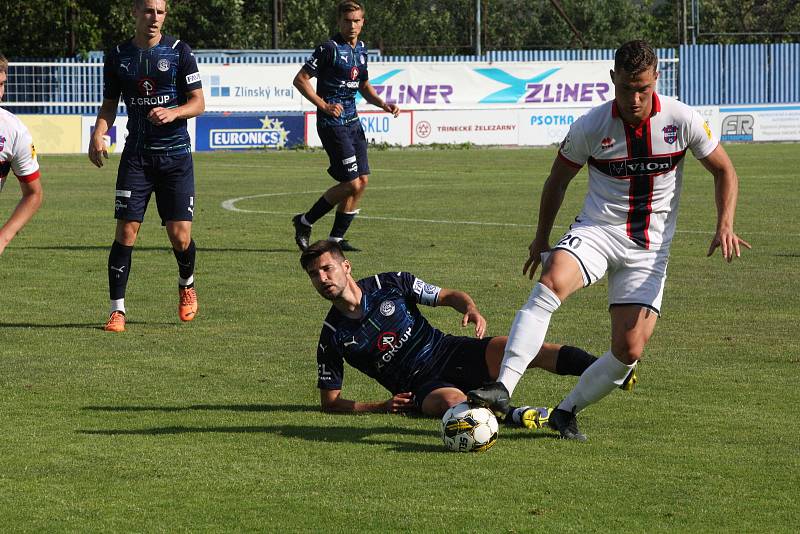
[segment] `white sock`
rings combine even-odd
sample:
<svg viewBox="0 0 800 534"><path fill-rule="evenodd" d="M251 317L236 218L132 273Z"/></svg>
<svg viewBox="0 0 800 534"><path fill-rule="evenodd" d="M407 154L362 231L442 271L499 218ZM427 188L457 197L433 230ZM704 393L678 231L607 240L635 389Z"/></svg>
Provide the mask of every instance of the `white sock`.
<svg viewBox="0 0 800 534"><path fill-rule="evenodd" d="M180 277L179 275L178 279L178 283L180 287L187 287L192 284L193 284L194 278L193 280L193 275L190 275L189 277L185 279Z"/></svg>
<svg viewBox="0 0 800 534"><path fill-rule="evenodd" d="M498 379L507 389L510 395L512 393L525 371L538 353L544 341L552 313L556 311L562 302L548 287L538 282L534 287L527 302L517 313L511 328L499 374Z"/></svg>
<svg viewBox="0 0 800 534"><path fill-rule="evenodd" d="M124 297L123 299L110 300L110 313L113 313L115 311L121 311L124 315L125 311Z"/></svg>
<svg viewBox="0 0 800 534"><path fill-rule="evenodd" d="M578 383L568 395L559 403L558 408L568 411L578 413L589 405L598 401L610 393L621 384L636 364L626 365L614 356L609 350L583 372Z"/></svg>
<svg viewBox="0 0 800 534"><path fill-rule="evenodd" d="M309 226L307 227L312 227L313 225L307 221L306 217L304 213L301 217L300 222L304 225Z"/></svg>

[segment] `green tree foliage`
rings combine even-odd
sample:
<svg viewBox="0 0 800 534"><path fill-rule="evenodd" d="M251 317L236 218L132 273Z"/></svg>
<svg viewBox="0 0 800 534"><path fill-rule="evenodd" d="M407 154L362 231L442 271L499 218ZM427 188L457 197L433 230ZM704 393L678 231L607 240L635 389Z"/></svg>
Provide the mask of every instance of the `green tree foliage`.
<svg viewBox="0 0 800 534"><path fill-rule="evenodd" d="M482 0L481 39L482 50L581 48L581 39L587 48L612 48L631 38L645 38L658 47L674 46L682 42L682 0L558 0L581 36L579 40L549 0ZM335 32L334 8L337 0L169 0L165 32L178 36L196 49L267 49L273 47L273 11L277 5L278 47L285 49L309 49ZM107 48L131 36L133 31L132 0L26 0L22 2L3 2L0 13L0 51L13 58L73 56ZM471 54L475 48L475 0L365 0L366 22L363 37L369 46L389 55L429 55ZM796 0L698 0L700 13L699 42L768 42L800 40L800 3Z"/></svg>
<svg viewBox="0 0 800 534"><path fill-rule="evenodd" d="M800 38L800 3L796 0L722 0L711 1L707 0L700 3L699 10L698 43L751 43L774 42L797 42Z"/></svg>

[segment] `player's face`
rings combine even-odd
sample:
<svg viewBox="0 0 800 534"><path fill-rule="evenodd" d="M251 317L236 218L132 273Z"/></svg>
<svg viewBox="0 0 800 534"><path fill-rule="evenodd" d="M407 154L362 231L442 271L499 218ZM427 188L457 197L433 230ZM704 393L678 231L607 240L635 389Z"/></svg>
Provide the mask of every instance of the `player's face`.
<svg viewBox="0 0 800 534"><path fill-rule="evenodd" d="M339 31L344 38L348 40L351 44L355 44L362 29L364 21L363 12L359 10L346 13L340 17L338 21Z"/></svg>
<svg viewBox="0 0 800 534"><path fill-rule="evenodd" d="M143 5L135 7L134 14L136 21L136 34L141 37L152 38L159 36L167 13L165 0L144 0Z"/></svg>
<svg viewBox="0 0 800 534"><path fill-rule="evenodd" d="M7 76L6 72L2 71L0 71L0 100L2 100L4 94L6 81L7 81Z"/></svg>
<svg viewBox="0 0 800 534"><path fill-rule="evenodd" d="M348 276L350 272L350 264L348 260L344 260L337 258L326 252L310 263L306 269L309 276L314 287L322 297L328 300L334 300L340 297L348 285Z"/></svg>
<svg viewBox="0 0 800 534"><path fill-rule="evenodd" d="M655 90L658 77L658 73L653 68L634 75L629 74L623 69L610 72L615 88L615 99L618 107L624 119L629 122L640 122L650 115L652 110L652 95Z"/></svg>

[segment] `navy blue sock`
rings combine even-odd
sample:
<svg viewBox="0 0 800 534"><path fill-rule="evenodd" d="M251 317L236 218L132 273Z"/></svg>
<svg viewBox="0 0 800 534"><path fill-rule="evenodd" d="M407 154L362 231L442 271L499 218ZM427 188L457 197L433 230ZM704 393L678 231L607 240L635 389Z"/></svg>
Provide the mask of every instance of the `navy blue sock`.
<svg viewBox="0 0 800 534"><path fill-rule="evenodd" d="M120 244L115 240L112 245L109 255L108 264L109 293L111 300L116 300L124 298L132 261L132 253L133 247Z"/></svg>
<svg viewBox="0 0 800 534"><path fill-rule="evenodd" d="M304 214L306 220L309 224L313 224L334 208L334 205L330 204L322 195L315 203L308 212Z"/></svg>
<svg viewBox="0 0 800 534"><path fill-rule="evenodd" d="M565 345L564 344L559 351L556 363L556 372L560 375L566 375L579 376L591 365L597 360L597 357L579 348Z"/></svg>
<svg viewBox="0 0 800 534"><path fill-rule="evenodd" d="M194 240L192 239L188 247L185 251L179 251L173 248L173 252L179 268L179 276L183 279L188 279L193 275L195 266L196 249ZM194 284L190 283L185 287L190 287Z"/></svg>
<svg viewBox="0 0 800 534"><path fill-rule="evenodd" d="M329 236L338 240L343 239L345 234L356 216L357 212L350 212L350 213L338 211L335 214L334 222Z"/></svg>

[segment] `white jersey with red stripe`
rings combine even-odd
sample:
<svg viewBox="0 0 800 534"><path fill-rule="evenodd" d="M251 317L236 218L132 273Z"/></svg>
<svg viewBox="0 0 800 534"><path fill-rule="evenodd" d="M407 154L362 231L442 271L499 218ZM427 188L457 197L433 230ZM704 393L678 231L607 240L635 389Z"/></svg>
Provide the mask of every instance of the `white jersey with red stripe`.
<svg viewBox="0 0 800 534"><path fill-rule="evenodd" d="M19 181L29 183L39 178L39 168L31 136L28 130L16 116L0 107L0 191L9 173L13 171Z"/></svg>
<svg viewBox="0 0 800 534"><path fill-rule="evenodd" d="M596 107L573 123L559 150L558 156L565 163L577 168L589 163L589 189L578 221L591 221L624 233L630 239L645 249L655 250L669 246L675 230L682 180L684 155L689 149L698 160L708 156L717 148L718 142L701 116L690 107L674 99L653 95L653 107L651 115L637 126L624 123L614 100Z"/></svg>

